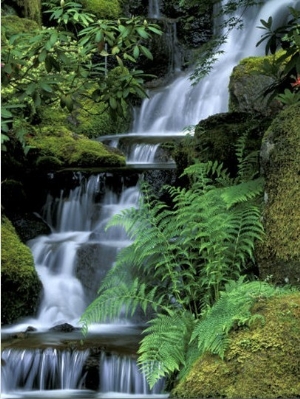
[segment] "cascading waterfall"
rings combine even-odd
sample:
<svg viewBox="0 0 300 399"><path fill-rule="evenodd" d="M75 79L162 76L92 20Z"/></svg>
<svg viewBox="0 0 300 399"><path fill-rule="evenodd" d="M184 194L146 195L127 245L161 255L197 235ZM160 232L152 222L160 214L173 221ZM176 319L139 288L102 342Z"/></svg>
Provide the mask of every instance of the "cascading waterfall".
<svg viewBox="0 0 300 399"><path fill-rule="evenodd" d="M6 374L4 380L6 385L3 390L9 391L16 390L22 385L25 391L32 390L69 389L77 389L81 388L84 378L82 374L83 366L89 354L89 350L81 351L60 351L59 355L57 349L47 348L48 349L22 350L16 350L6 349L2 351L2 361L4 361L6 366L4 369Z"/></svg>
<svg viewBox="0 0 300 399"><path fill-rule="evenodd" d="M160 1L158 0L149 0L148 12L148 16L151 18L159 18L160 16Z"/></svg>
<svg viewBox="0 0 300 399"><path fill-rule="evenodd" d="M60 193L49 194L41 214L52 230L52 235L38 237L28 242L33 254L37 270L43 284L43 295L37 317L22 321L7 331L22 331L30 324L40 331L46 331L57 324L68 323L76 327L79 319L87 304L93 300L103 277L113 264L118 250L128 244L128 240L122 229L114 228L105 233L104 228L111 216L127 207L137 206L139 195L137 174L125 177L117 176L110 172L104 172L98 175L85 176L81 174L74 174L74 187L68 190L62 189ZM127 135L133 142L137 137L136 133L149 139L157 136L161 142L166 137L180 136L186 126L193 125L210 115L227 110L228 95L227 88L231 71L241 58L262 53L263 49L254 47L262 32L256 28L260 23L260 19L267 19L271 14L278 25L286 18L287 6L299 6L299 0L268 0L260 9L256 8L246 11L243 31L232 31L223 49L225 53L220 57L211 74L195 87L191 86L188 73L179 72L173 81L163 88L149 91L149 98L144 100L135 117L132 134ZM45 397L50 389L54 398L54 390L69 390L72 397L71 390L84 390L85 386L85 366L90 354L88 350L57 349L51 345L53 338L47 335L47 340L42 344L43 349L2 349L2 393L9 399L11 392L18 397L35 397L34 390L40 390L40 397ZM99 357L99 384L96 393L85 390L82 396L95 395L100 391L102 398L111 394L113 398L121 397L125 393L140 398L144 395L152 397L158 396L164 387L162 381L151 391L137 369L135 359L130 355L111 353L101 350ZM155 154L158 143L148 142L148 148L140 140L137 146L127 145L127 163L156 163ZM96 334L104 334L104 341L115 340L108 335L113 331L124 336L127 328L135 325L136 321L129 321L121 317L116 322L96 329ZM160 18L159 1L149 1L149 13L151 17ZM112 146L120 145L120 136L114 136Z"/></svg>
<svg viewBox="0 0 300 399"><path fill-rule="evenodd" d="M34 256L36 268L44 287L43 296L38 315L36 320L32 319L30 323L35 326L49 328L56 324L68 323L76 325L88 303L86 290L77 275L80 261L79 254L87 247L97 247L99 256L94 261L95 265L90 261L89 267L96 272L99 264L100 273L90 276L95 287L93 299L89 295L88 300L94 299L101 280L101 276L109 269L118 249L129 244L123 229L115 227L112 233L104 234L104 228L110 218L116 213L129 206L137 206L139 192L136 186L126 186L122 178L119 179L116 190L109 186L109 176L105 174L93 175L87 178L77 173L75 177L79 185L66 193L63 189L57 198L49 194L42 212L47 223L51 226L53 233L48 236L40 236L28 242ZM91 289L91 281L85 279L85 285ZM110 258L110 263L105 265L106 260ZM104 256L110 253L110 257Z"/></svg>
<svg viewBox="0 0 300 399"><path fill-rule="evenodd" d="M134 121L133 131L137 133L146 132L158 132L171 135L184 129L188 126L193 125L213 114L228 111L228 87L230 75L233 68L241 59L248 56L263 55L264 51L263 45L256 48L256 44L260 39L262 31L256 27L261 25L260 19L266 20L272 15L276 27L286 20L288 13L288 6L299 7L299 0L287 0L283 1L273 0L267 0L261 8L250 7L243 16L244 26L242 30L231 30L227 42L220 48L224 52L215 64L211 73L198 84L192 87L189 77L190 72L180 74L167 86L157 90L149 91L149 98L145 99Z"/></svg>

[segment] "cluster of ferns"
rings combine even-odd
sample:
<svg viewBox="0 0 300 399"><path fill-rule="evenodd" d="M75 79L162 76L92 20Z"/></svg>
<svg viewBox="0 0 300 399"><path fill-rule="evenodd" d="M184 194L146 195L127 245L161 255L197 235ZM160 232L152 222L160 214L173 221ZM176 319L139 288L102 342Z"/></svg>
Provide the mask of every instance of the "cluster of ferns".
<svg viewBox="0 0 300 399"><path fill-rule="evenodd" d="M263 229L261 213L262 196L264 182L257 172L257 152L245 155L246 134L241 136L236 145L236 155L239 163L238 172L234 178L217 162L196 163L185 169L184 174L189 177L190 188L165 187L172 200L172 206L156 198L147 186L141 187L140 205L136 208L126 209L112 218L107 227L123 226L133 243L119 252L114 266L106 276L99 290L99 295L86 310L81 318L84 333L92 322L112 320L125 310L127 317L132 316L139 308L150 318L138 351L138 363L152 388L159 379L186 372L196 357L207 351L223 357L229 342L229 332L232 326L249 324L253 318L250 309L256 298L261 295L270 296L277 290L264 282L242 276L250 262L254 262L254 247L256 242L263 239Z"/></svg>

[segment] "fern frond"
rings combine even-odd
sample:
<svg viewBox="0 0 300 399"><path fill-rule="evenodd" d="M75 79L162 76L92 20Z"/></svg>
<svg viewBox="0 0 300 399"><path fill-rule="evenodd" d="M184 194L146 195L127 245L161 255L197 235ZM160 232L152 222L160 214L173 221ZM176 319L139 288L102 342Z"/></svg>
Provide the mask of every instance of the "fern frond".
<svg viewBox="0 0 300 399"><path fill-rule="evenodd" d="M254 198L262 194L264 185L264 178L256 178L258 179L248 181L235 185L224 188L220 194L221 198L226 202L227 210L236 204L241 202L245 202Z"/></svg>
<svg viewBox="0 0 300 399"><path fill-rule="evenodd" d="M258 150L250 152L249 154L245 155L245 151L247 147L247 143L249 132L245 131L238 139L235 146L235 153L237 158L238 164L238 168L237 179L239 182L243 182L251 180L258 174L259 170L258 166L259 152Z"/></svg>
<svg viewBox="0 0 300 399"><path fill-rule="evenodd" d="M147 335L142 339L138 352L139 356L138 363L141 370L145 375L150 386L152 388L159 379L179 369L185 362L185 354L191 335L194 325L194 318L192 314L188 312L177 312L170 315L158 314L155 319L149 322L150 326L143 332Z"/></svg>
<svg viewBox="0 0 300 399"><path fill-rule="evenodd" d="M220 298L216 301L214 305L204 312L203 317L199 319L193 332L191 337L191 341L196 339L198 343L198 348L201 354L207 351L218 355L223 359L230 340L228 335L233 326L237 325L241 326L253 322L255 319L250 310L255 301L261 296L268 297L274 295L278 291L273 286L259 281L245 282L242 276L236 281L230 281L225 286L225 291L221 292Z"/></svg>
<svg viewBox="0 0 300 399"><path fill-rule="evenodd" d="M257 207L250 204L246 204L241 207L233 208L230 214L230 225L227 230L228 248L227 254L228 262L232 265L236 265L240 269L246 262L247 258L253 259L254 244L256 240L262 240L264 229L261 219L261 215L260 211Z"/></svg>
<svg viewBox="0 0 300 399"><path fill-rule="evenodd" d="M156 297L156 292L157 288L155 287L150 290L147 288L145 284L141 284L136 278L131 285L126 284L122 282L115 286L104 290L86 309L80 320L83 326L82 329L84 334L86 334L88 329L88 325L94 322L105 322L113 320L119 317L122 311L125 315L134 314L134 313L139 305L145 313L149 307L155 311L162 307L163 299L161 296L158 300Z"/></svg>

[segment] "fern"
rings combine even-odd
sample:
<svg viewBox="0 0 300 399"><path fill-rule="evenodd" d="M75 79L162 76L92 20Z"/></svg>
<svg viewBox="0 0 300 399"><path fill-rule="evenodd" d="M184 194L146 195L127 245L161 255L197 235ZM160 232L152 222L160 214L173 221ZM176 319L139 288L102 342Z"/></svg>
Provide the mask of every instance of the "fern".
<svg viewBox="0 0 300 399"><path fill-rule="evenodd" d="M263 192L264 182L264 178L257 178L257 179L244 182L234 185L223 188L220 194L226 205L228 209L234 205L241 202L246 202L253 199L259 195Z"/></svg>
<svg viewBox="0 0 300 399"><path fill-rule="evenodd" d="M191 337L191 341L197 340L200 353L209 352L216 354L223 358L230 341L228 334L234 326L241 326L249 324L259 317L252 315L250 311L253 304L260 297L269 297L278 293L277 289L266 283L258 281L246 282L242 276L236 281L231 281L225 285L225 290L221 292L220 297L213 306L207 309L197 323Z"/></svg>
<svg viewBox="0 0 300 399"><path fill-rule="evenodd" d="M153 196L146 185L142 186L139 207L125 210L111 219L106 228L118 225L123 227L132 243L119 251L114 265L104 279L97 298L86 310L81 319L85 334L91 322L117 318L122 311L131 316L140 308L148 315L150 310L154 316L146 330L139 349L139 364L151 387L160 378L188 368L197 353L210 351L223 357L229 342L228 333L235 324L244 324L250 322L251 318L250 308L258 290L257 282L247 284L237 279L249 260L254 260L253 254L255 241L262 239L263 231L257 199L261 195L263 187L263 179L243 180L250 172L245 165L241 169L239 176L233 180L220 163L215 162L193 164L184 171L183 175L188 176L191 184L189 188L165 187L172 200L172 208ZM243 143L241 140L238 156L243 163ZM238 280L236 284L228 282Z"/></svg>
<svg viewBox="0 0 300 399"><path fill-rule="evenodd" d="M235 151L238 163L237 182L242 182L249 181L253 179L257 176L258 172L258 168L259 150L253 151L246 155L245 154L247 146L248 135L248 131L245 131L238 139L235 147L236 151Z"/></svg>
<svg viewBox="0 0 300 399"><path fill-rule="evenodd" d="M114 320L120 315L121 310L125 312L125 316L133 315L139 305L145 313L150 306L156 313L161 308L162 298L155 298L156 290L156 286L150 290L147 290L145 284L141 284L136 278L131 285L126 284L120 281L117 286L105 289L87 308L81 318L82 328L83 333L86 334L88 330L88 325L94 322L105 322L108 320ZM161 309L165 309L163 305Z"/></svg>
<svg viewBox="0 0 300 399"><path fill-rule="evenodd" d="M188 312L172 312L171 315L158 314L157 317L149 322L150 326L143 332L147 335L142 339L138 352L139 356L138 361L141 371L145 374L151 389L159 379L179 370L185 363L185 356L195 321L194 316Z"/></svg>
<svg viewBox="0 0 300 399"><path fill-rule="evenodd" d="M145 336L140 343L138 363L141 370L145 375L150 386L153 387L158 380L179 371L180 379L186 374L196 359L202 354L209 352L223 358L230 343L230 331L234 328L247 326L256 321L264 323L264 319L262 315L251 313L251 308L257 300L288 292L283 289L274 287L264 282L256 281L246 282L245 277L241 277L236 281L229 281L222 292L219 299L211 306L206 309L197 320L191 312L183 310L172 312L168 314L159 314L149 322L150 326L144 331Z"/></svg>

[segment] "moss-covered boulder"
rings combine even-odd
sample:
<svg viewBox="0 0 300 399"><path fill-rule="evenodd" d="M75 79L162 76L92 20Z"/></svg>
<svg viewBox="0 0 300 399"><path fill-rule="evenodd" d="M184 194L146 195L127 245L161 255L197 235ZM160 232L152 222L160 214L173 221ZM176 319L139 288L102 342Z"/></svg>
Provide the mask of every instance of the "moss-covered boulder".
<svg viewBox="0 0 300 399"><path fill-rule="evenodd" d="M223 162L224 167L228 169L233 175L236 173L238 161L236 154L236 144L238 139L246 132L248 132L245 155L252 151L259 150L261 145L261 141L264 133L270 123L270 118L263 118L259 115L237 112L230 112L213 115L202 121L195 127L194 142L194 156L201 162L206 162L210 160Z"/></svg>
<svg viewBox="0 0 300 399"><path fill-rule="evenodd" d="M266 234L264 242L257 250L257 256L261 278L272 277L272 281L280 283L287 282L300 285L300 167L300 104L296 104L285 109L276 117L267 131L263 139L261 155L263 172L266 180L265 191L265 208L263 216Z"/></svg>
<svg viewBox="0 0 300 399"><path fill-rule="evenodd" d="M1 257L1 301L2 323L7 324L11 323L21 317L34 314L42 286L35 269L32 253L28 247L21 242L14 228L11 223L6 217L2 217L2 227L1 242L2 246Z"/></svg>
<svg viewBox="0 0 300 399"><path fill-rule="evenodd" d="M39 25L34 21L30 19L25 18L21 18L16 15L7 15L1 17L1 41L2 45L5 45L6 41L13 35L21 33L33 32L34 30L39 29Z"/></svg>
<svg viewBox="0 0 300 399"><path fill-rule="evenodd" d="M261 314L264 318L264 324L258 322L247 328L237 329L230 334L230 344L223 360L215 355L205 354L196 361L189 372L172 391L170 398L237 398L242 399L255 398L266 399L285 398L294 398L299 396L300 390L300 292L272 297L266 300L262 297L253 307L253 312Z"/></svg>
<svg viewBox="0 0 300 399"><path fill-rule="evenodd" d="M28 145L32 148L28 155L29 159L37 168L50 171L65 168L95 168L105 166L125 166L125 157L119 152L106 146L99 142L91 140L82 135L76 134L62 126L59 130L52 131L50 126L40 128L40 133L27 138Z"/></svg>
<svg viewBox="0 0 300 399"><path fill-rule="evenodd" d="M121 10L120 2L117 0L82 0L81 2L86 9L90 12L94 14L100 19L106 18L107 19L116 19L120 16Z"/></svg>
<svg viewBox="0 0 300 399"><path fill-rule="evenodd" d="M274 83L274 77L271 76L271 69L268 71L268 66L271 68L271 56L267 56L265 57L249 57L241 60L238 65L234 68L230 77L229 90L229 110L233 112L258 112L267 115L274 115L280 110L281 104L276 100L269 101L270 95L264 95L265 90Z"/></svg>

